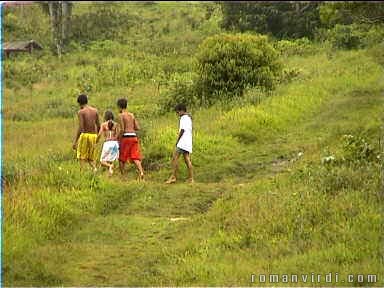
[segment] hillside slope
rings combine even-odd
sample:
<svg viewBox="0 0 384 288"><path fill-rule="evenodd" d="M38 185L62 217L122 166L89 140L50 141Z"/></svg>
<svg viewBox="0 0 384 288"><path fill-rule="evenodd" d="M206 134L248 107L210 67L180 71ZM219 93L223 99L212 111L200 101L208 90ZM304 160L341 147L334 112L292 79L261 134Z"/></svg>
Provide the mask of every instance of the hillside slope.
<svg viewBox="0 0 384 288"><path fill-rule="evenodd" d="M285 59L289 68L300 67L301 71L297 79L279 87L272 97L262 98L261 104L252 104L252 90L249 102L225 109L216 106L194 112L196 151L193 156L197 183L192 186L182 182L169 186L162 184L170 172L168 164L178 120L174 115L160 116L147 124L144 146L147 158L154 157L157 150L166 149L149 167L146 183L136 183L133 169L127 177L85 174L79 176L77 164L68 152L53 153L51 158L32 164L31 169L20 170L29 156L36 162L35 154L45 142L28 127L46 132L47 147L67 147L76 122L56 119L37 122L6 121L6 146L19 150L8 156L15 161L13 185L4 196L6 216L4 278L6 286L53 285L76 286L185 286L251 285L251 275L285 273L294 274L339 272L339 278L345 280L347 274L375 274L382 282L381 259L382 195L380 189L379 139L382 122L383 70L363 51L339 52L331 59L325 54ZM356 277L351 285L380 285L384 283L358 282ZM25 138L30 139L30 146L16 148ZM346 286L342 280L334 285ZM182 169L182 180L187 171Z"/></svg>

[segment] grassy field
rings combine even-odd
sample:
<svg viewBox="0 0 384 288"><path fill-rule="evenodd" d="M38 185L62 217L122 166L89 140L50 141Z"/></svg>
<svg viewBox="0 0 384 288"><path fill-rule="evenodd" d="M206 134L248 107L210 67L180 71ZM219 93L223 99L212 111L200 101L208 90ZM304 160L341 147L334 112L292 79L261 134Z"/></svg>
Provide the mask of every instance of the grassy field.
<svg viewBox="0 0 384 288"><path fill-rule="evenodd" d="M170 159L179 124L175 113L158 114L158 101L170 87L166 85L157 90L158 81L168 81L190 72L191 54L205 34L204 29L215 32L215 22L205 22L195 29L180 25L183 9L175 10L165 2L161 8L164 13L174 13L174 27L182 27L168 36L178 52L157 56L156 43L144 50L130 44L104 41L91 43L87 49L81 48L59 60L50 55L15 57L4 62L5 70L3 109L4 120L3 265L3 285L11 286L276 286L276 283L251 282L251 275L270 274L317 274L338 273L340 282L328 284L323 277L319 283L281 283L277 286L383 286L382 260L383 194L382 177L382 142L384 74L376 50L332 51L318 47L312 55L290 56L282 59L286 68L299 71L294 79L280 85L271 94L249 89L242 101L193 109L195 184L182 183L187 177L186 169L181 165L179 183L170 186L163 183L170 174ZM124 177L117 174L110 178L102 171L80 173L71 145L76 127L76 93L87 88L91 104L102 112L111 107L116 114L115 100L123 96L128 97L130 110L135 113L143 127L141 137L147 181L138 184L133 166ZM150 21L157 10L138 6ZM377 283L369 283L368 274L377 274ZM176 44L188 38L193 39L184 46ZM347 274L354 274L353 282L347 282ZM196 15L202 15L199 6L194 7ZM32 73L28 67L40 73ZM164 36L157 39L163 43Z"/></svg>

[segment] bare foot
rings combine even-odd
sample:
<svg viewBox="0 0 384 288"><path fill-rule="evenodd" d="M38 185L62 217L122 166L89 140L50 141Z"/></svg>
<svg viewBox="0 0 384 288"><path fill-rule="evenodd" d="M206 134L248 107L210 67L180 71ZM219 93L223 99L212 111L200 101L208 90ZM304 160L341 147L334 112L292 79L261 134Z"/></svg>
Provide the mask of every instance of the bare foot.
<svg viewBox="0 0 384 288"><path fill-rule="evenodd" d="M189 179L188 178L187 183L192 184L194 183L194 179L192 178L193 179Z"/></svg>
<svg viewBox="0 0 384 288"><path fill-rule="evenodd" d="M110 166L108 172L109 172L109 176L112 176L113 174L113 166Z"/></svg>
<svg viewBox="0 0 384 288"><path fill-rule="evenodd" d="M172 176L164 183L169 184L171 184L176 182L176 177Z"/></svg>
<svg viewBox="0 0 384 288"><path fill-rule="evenodd" d="M137 179L139 181L144 181L144 174L142 173L140 173Z"/></svg>

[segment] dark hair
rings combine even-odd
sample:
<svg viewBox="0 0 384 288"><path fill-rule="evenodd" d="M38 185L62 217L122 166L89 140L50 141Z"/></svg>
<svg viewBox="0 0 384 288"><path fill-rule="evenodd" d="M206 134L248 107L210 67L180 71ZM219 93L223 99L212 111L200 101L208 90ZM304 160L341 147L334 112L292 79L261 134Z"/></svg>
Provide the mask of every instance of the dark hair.
<svg viewBox="0 0 384 288"><path fill-rule="evenodd" d="M126 109L127 107L127 99L123 98L119 98L121 99L118 99L117 104L118 107L122 109Z"/></svg>
<svg viewBox="0 0 384 288"><path fill-rule="evenodd" d="M175 110L176 112L180 111L187 112L187 109L185 104L179 103L181 104L178 104L175 106Z"/></svg>
<svg viewBox="0 0 384 288"><path fill-rule="evenodd" d="M80 94L77 99L77 101L80 105L84 105L88 103L88 96L84 94Z"/></svg>
<svg viewBox="0 0 384 288"><path fill-rule="evenodd" d="M112 130L113 126L113 122L114 116L112 111L108 110L107 110L104 115L104 118L107 122L108 120L108 129L111 130Z"/></svg>

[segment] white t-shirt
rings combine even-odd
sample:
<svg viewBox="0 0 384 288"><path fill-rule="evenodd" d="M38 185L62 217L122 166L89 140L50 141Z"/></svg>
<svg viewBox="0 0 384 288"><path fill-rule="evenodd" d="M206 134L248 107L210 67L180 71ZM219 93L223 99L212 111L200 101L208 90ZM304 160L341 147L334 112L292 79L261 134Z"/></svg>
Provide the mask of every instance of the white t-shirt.
<svg viewBox="0 0 384 288"><path fill-rule="evenodd" d="M177 144L177 147L184 150L190 152L188 153L192 153L192 120L189 115L184 115L180 117L179 131L184 130L184 132Z"/></svg>

